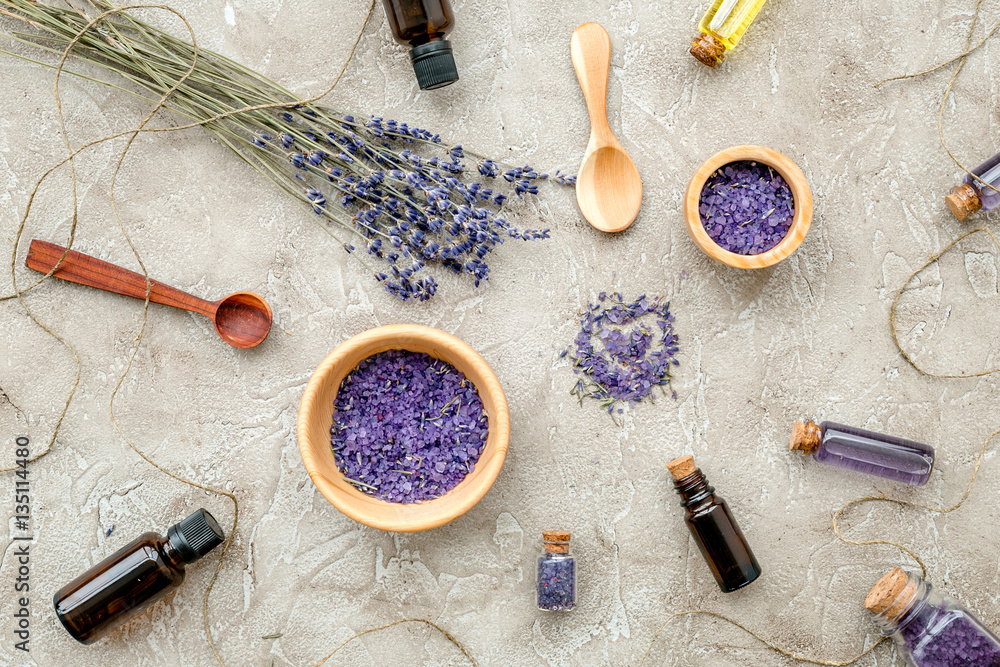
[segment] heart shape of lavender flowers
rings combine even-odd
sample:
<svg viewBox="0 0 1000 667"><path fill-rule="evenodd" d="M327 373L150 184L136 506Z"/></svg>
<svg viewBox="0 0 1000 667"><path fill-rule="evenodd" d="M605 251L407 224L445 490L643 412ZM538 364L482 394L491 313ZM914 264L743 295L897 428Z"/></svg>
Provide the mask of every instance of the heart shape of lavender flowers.
<svg viewBox="0 0 1000 667"><path fill-rule="evenodd" d="M654 388L670 386L672 366L678 365L678 338L673 329L674 316L670 313L669 304L660 297L652 298L643 295L631 303L625 303L620 293L607 294L603 292L598 295L598 302L590 304L580 320L581 329L570 348L561 353L561 357L569 354L574 364L574 373L580 376L572 392L582 403L584 397L596 398L610 414L619 402L634 404L650 396Z"/></svg>

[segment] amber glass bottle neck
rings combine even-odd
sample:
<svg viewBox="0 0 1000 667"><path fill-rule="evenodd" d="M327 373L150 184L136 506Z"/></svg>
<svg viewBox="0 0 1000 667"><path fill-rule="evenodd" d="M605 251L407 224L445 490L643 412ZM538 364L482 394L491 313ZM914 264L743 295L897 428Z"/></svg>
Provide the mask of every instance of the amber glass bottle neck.
<svg viewBox="0 0 1000 667"><path fill-rule="evenodd" d="M167 537L162 536L158 536L159 549L167 564L174 569L184 571L185 561L180 552L171 542Z"/></svg>
<svg viewBox="0 0 1000 667"><path fill-rule="evenodd" d="M714 489L708 482L707 477L697 468L694 472L680 479L674 479L673 482L675 491L681 496L681 505L687 507L691 507L705 500L713 497Z"/></svg>

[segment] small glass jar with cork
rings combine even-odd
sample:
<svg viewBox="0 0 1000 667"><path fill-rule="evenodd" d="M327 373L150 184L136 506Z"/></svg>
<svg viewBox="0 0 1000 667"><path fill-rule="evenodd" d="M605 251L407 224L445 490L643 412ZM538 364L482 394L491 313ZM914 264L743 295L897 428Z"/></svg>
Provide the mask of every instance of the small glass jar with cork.
<svg viewBox="0 0 1000 667"><path fill-rule="evenodd" d="M892 638L906 662L914 667L1000 667L1000 639L983 625L970 611L953 599L933 591L931 585L917 575L895 567L882 577L869 592L864 603L883 633Z"/></svg>
<svg viewBox="0 0 1000 667"><path fill-rule="evenodd" d="M576 576L575 559L569 552L571 533L567 531L552 530L543 532L544 552L537 560L537 605L539 609L547 611L570 611L576 607Z"/></svg>

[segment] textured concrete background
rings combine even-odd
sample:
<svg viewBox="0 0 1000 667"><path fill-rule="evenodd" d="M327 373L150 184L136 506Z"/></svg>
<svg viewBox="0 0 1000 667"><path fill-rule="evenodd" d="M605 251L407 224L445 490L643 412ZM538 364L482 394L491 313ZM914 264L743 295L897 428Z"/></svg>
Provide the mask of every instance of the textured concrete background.
<svg viewBox="0 0 1000 667"><path fill-rule="evenodd" d="M609 105L612 125L639 166L646 187L642 213L630 231L613 237L596 233L580 218L570 189L545 187L539 202L518 207L517 223L554 229L550 242L507 243L494 255L492 280L479 289L445 277L439 296L425 305L392 299L303 212L198 130L140 138L126 163L119 190L121 215L152 276L212 299L242 288L262 292L275 310L275 328L260 348L240 352L222 344L204 318L153 305L142 347L115 406L122 428L141 450L172 472L237 494L241 524L208 606L219 651L229 665L311 665L356 631L404 617L429 617L451 631L483 665L635 665L668 612L697 607L726 613L787 648L824 659L845 659L871 644L875 634L860 601L882 571L908 561L895 547L847 547L830 532L830 514L841 502L878 491L936 506L959 498L984 435L1000 426L998 377L949 381L921 377L895 352L886 323L892 295L909 272L963 230L941 201L961 174L939 147L934 119L948 73L872 88L883 77L916 71L956 55L970 23L973 0L936 3L774 0L716 72L697 63L685 52L705 2L552 2L457 0L454 44L463 80L441 92L419 93L404 50L391 43L380 6L332 103L355 112L383 114L435 129L483 153L548 168L576 168L589 127L569 57L569 37L579 23L594 19L607 27L613 44ZM508 392L514 421L510 456L493 490L466 517L428 534L394 535L365 528L342 516L316 491L301 465L294 430L298 401L312 369L337 343L369 327L397 321L434 325L464 338L491 362ZM77 350L83 367L80 386L53 452L35 465L32 660L12 650L10 546L0 564L0 665L214 665L201 626L201 597L215 563L203 561L176 595L96 646L79 647L58 625L48 601L58 587L144 530L165 528L200 505L230 524L232 503L166 478L130 451L108 421L108 399L138 329L142 306L125 298L51 280L26 296L28 306ZM811 233L795 255L770 271L740 272L710 261L688 239L680 211L686 179L710 153L743 142L781 150L802 168L813 189L817 209ZM597 292L614 288L671 298L682 348L676 399L638 406L617 426L593 404L575 405L571 369L557 354L576 334L576 314ZM256 68L304 95L325 88L342 63L365 8L351 0L179 2L203 44ZM850 514L852 538L899 540L919 551L935 584L962 599L991 626L1000 627L999 469L991 451L966 507L944 517L909 508L866 506ZM921 277L900 314L906 344L931 369L971 371L1000 364L997 258L986 239L974 237ZM9 301L0 303L1 462L10 465L14 435L28 432L38 449L47 441L75 374L71 354ZM49 70L0 56L0 243L8 252L33 182L62 154ZM908 488L820 465L787 452L788 428L801 417L826 418L924 440L938 447L938 464L926 488ZM758 582L737 594L721 595L687 533L663 464L691 452L738 517L766 572ZM997 150L998 41L973 56L945 110L946 132L957 156L972 166ZM727 666L792 664L716 619L688 618L667 626L647 664ZM79 162L81 216L76 248L135 269L137 264L109 213L108 188L119 143L96 147ZM572 529L580 570L579 609L549 617L533 609L533 564L546 528ZM461 665L462 657L444 639L414 626L401 626L351 643L329 665ZM64 103L74 144L131 127L147 112L141 101L67 77ZM31 238L65 241L72 204L65 170L43 190L18 250L22 257ZM858 665L901 664L884 645ZM11 515L10 473L0 476L2 516ZM1000 6L986 2L984 25L1000 19ZM14 526L0 521L0 543L7 543ZM32 278L18 259L19 281Z"/></svg>

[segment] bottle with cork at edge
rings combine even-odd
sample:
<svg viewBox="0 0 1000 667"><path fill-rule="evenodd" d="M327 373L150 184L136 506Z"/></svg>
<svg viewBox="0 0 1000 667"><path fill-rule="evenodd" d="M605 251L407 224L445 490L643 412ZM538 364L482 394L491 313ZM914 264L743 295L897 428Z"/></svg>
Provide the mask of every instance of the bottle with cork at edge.
<svg viewBox="0 0 1000 667"><path fill-rule="evenodd" d="M686 510L685 522L717 582L723 592L732 592L744 587L756 580L761 574L761 568L725 501L714 494L714 487L709 485L706 477L695 465L693 456L686 455L672 461L666 465L673 479L674 489L681 497L681 504Z"/></svg>
<svg viewBox="0 0 1000 667"><path fill-rule="evenodd" d="M907 663L915 667L1000 667L1000 639L983 625L968 609L950 597L938 593L919 576L896 567L885 574L871 589L863 602L884 635L891 637Z"/></svg>
<svg viewBox="0 0 1000 667"><path fill-rule="evenodd" d="M945 197L946 204L951 213L959 220L963 221L971 214L981 209L991 210L1000 204L1000 152L970 171L975 177L967 173L963 179L962 183L954 188L952 192Z"/></svg>
<svg viewBox="0 0 1000 667"><path fill-rule="evenodd" d="M202 558L226 539L220 525L208 511L200 509L169 529L165 537L153 531L143 534L57 591L53 599L56 615L70 635L83 644L91 644L104 637L180 586L185 577L185 566Z"/></svg>

